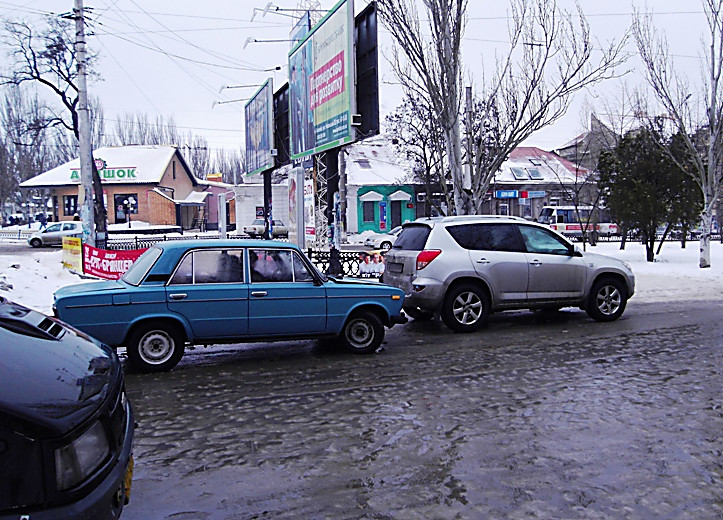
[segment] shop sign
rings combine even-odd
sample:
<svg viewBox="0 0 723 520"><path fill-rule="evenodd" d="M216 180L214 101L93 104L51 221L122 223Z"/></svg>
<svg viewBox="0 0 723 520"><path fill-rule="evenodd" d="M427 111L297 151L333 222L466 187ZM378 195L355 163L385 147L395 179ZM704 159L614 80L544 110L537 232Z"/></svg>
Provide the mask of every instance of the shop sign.
<svg viewBox="0 0 723 520"><path fill-rule="evenodd" d="M519 191L517 190L497 190L493 193L495 194L495 198L500 199L519 198Z"/></svg>
<svg viewBox="0 0 723 520"><path fill-rule="evenodd" d="M108 168L105 161L98 159L95 160L101 181L111 181L118 180L122 181L133 180L137 180L136 171L138 167L118 167ZM81 173L80 168L71 168L70 179L72 181L80 181L81 177ZM98 168L98 165L102 165L102 168Z"/></svg>

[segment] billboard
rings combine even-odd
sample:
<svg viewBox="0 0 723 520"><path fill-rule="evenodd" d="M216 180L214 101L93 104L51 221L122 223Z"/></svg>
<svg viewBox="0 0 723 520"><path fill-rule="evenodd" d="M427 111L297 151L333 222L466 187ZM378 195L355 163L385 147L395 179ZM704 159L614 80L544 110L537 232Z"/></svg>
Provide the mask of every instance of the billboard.
<svg viewBox="0 0 723 520"><path fill-rule="evenodd" d="M354 138L351 117L355 109L353 40L354 34L353 0L341 0L289 54L289 100L291 147L291 158L296 159L350 143Z"/></svg>
<svg viewBox="0 0 723 520"><path fill-rule="evenodd" d="M262 172L274 167L274 159L271 152L274 147L273 122L273 81L270 77L257 91L251 98L245 106L246 162L246 173L250 175Z"/></svg>

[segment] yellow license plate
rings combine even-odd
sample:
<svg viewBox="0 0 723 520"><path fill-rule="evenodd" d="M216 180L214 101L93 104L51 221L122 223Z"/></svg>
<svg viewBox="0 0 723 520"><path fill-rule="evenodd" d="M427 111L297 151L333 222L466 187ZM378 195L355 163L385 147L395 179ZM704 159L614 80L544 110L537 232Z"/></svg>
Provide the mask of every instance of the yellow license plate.
<svg viewBox="0 0 723 520"><path fill-rule="evenodd" d="M132 480L134 465L134 459L131 454L125 473L124 484L125 504L128 504L130 499Z"/></svg>

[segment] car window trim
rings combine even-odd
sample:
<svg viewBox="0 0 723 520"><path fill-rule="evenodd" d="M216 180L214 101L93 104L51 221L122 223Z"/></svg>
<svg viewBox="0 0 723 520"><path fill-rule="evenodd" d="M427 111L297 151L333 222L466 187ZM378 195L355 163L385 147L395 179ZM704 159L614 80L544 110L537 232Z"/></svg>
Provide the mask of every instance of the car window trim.
<svg viewBox="0 0 723 520"><path fill-rule="evenodd" d="M178 262L165 284L166 287L185 285L196 285L213 286L235 284L248 284L247 280L246 265L248 265L248 260L247 253L248 247L222 247L204 248L200 247L187 250ZM193 255L194 252L199 251L230 251L228 250L242 251L242 257L245 264L242 269L243 281L229 282L196 283L195 276L195 258L191 256L191 272L192 278L190 284L171 283L177 271L188 255Z"/></svg>

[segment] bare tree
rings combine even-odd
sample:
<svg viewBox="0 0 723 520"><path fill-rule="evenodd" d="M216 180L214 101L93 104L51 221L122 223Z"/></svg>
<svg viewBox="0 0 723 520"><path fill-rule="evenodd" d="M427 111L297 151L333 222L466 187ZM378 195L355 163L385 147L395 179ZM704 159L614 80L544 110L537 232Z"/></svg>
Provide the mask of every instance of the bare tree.
<svg viewBox="0 0 723 520"><path fill-rule="evenodd" d="M0 160L0 206L8 199L20 204L21 200L27 201L25 195L18 190L19 183L57 164L51 151L49 143L51 136L59 131L53 125L46 106L38 99L37 95L32 96L19 87L14 86L7 89L3 105L0 111L0 134L2 138L2 156ZM43 200L47 199L45 191L41 190L40 194Z"/></svg>
<svg viewBox="0 0 723 520"><path fill-rule="evenodd" d="M399 151L409 160L413 163L413 169L414 181L425 185L426 199L431 207L435 208L440 214L446 214L447 208L452 207L452 194L450 190L445 162L445 148L441 129L435 124L437 120L431 116L431 107L424 103L424 99L408 97L394 111L386 117L386 122L393 137L393 142ZM444 208L434 196L437 193L441 193L445 204Z"/></svg>
<svg viewBox="0 0 723 520"><path fill-rule="evenodd" d="M182 139L173 117L166 118L158 114L153 122L150 121L148 115L143 113L128 113L116 120L114 131L114 142L121 146L132 145L179 145Z"/></svg>
<svg viewBox="0 0 723 520"><path fill-rule="evenodd" d="M242 174L245 170L245 159L243 149L230 151L222 149L218 149L213 157L212 166L212 171L222 173L223 181L227 183L232 183L234 184L242 182Z"/></svg>
<svg viewBox="0 0 723 520"><path fill-rule="evenodd" d="M27 23L7 21L3 24L5 29L0 39L14 61L8 69L0 72L0 82L5 85L18 86L29 83L38 84L53 93L60 102L64 113L54 111L52 121L72 132L77 140L79 135L78 116L77 60L74 45L74 35L72 24L62 18L48 17L44 29L38 33ZM95 210L95 227L98 232L107 232L107 216L100 177L94 164L92 173ZM89 54L87 59L90 71L95 56Z"/></svg>
<svg viewBox="0 0 723 520"><path fill-rule="evenodd" d="M686 173L691 176L701 189L703 197L703 209L701 215L701 229L699 268L711 267L710 242L713 211L721 195L721 187L723 180L723 64L723 0L703 0L703 6L709 32L705 35L708 39L701 84L698 88L692 87L687 76L679 72L676 68L665 37L654 28L650 14L635 11L633 29L638 49L646 68L648 81L673 128L671 132L680 134L683 139L687 155L693 160L683 165L672 153L671 156ZM651 125L655 124L655 117L651 116Z"/></svg>
<svg viewBox="0 0 723 520"><path fill-rule="evenodd" d="M460 111L462 83L461 41L464 32L467 0L422 0L432 33L431 42L426 41L419 21L420 17L413 0L380 0L378 4L380 16L392 34L398 45L393 49L392 64L395 72L410 98L417 98L432 109L428 117L434 118L434 124L441 128L453 187L454 208L459 213L468 213L471 209L469 194L470 187L469 178L465 179L463 174Z"/></svg>
<svg viewBox="0 0 723 520"><path fill-rule="evenodd" d="M614 75L615 68L626 60L622 52L626 37L601 49L600 59L593 60L593 47L587 22L579 6L575 14L561 10L553 0L511 0L510 45L507 56L498 61L495 74L483 87L477 103L470 103L467 109L483 111L467 119L488 121L488 127L496 127L496 141L490 141L490 132L466 131L473 141L469 145L468 160L472 166L468 175L463 174L459 125L461 81L460 44L465 26L466 2L451 0L422 0L430 20L431 42L427 42L422 34L418 15L411 2L404 0L380 0L380 14L396 41L393 66L400 81L408 91L428 99L444 132L447 155L453 182L456 213L481 212L486 193L496 172L514 148L536 131L558 120L566 111L574 94L582 89Z"/></svg>
<svg viewBox="0 0 723 520"><path fill-rule="evenodd" d="M627 36L600 49L600 58L593 59L594 46L592 42L588 23L580 7L573 13L561 10L554 1L536 0L513 0L509 33L511 44L508 56L498 63L496 75L482 90L482 109L492 116L498 128L498 141L492 149L477 140L472 175L472 197L477 211L481 210L483 200L495 173L513 150L533 133L553 123L565 114L574 94L585 88L615 76L615 70L627 59L622 52Z"/></svg>

